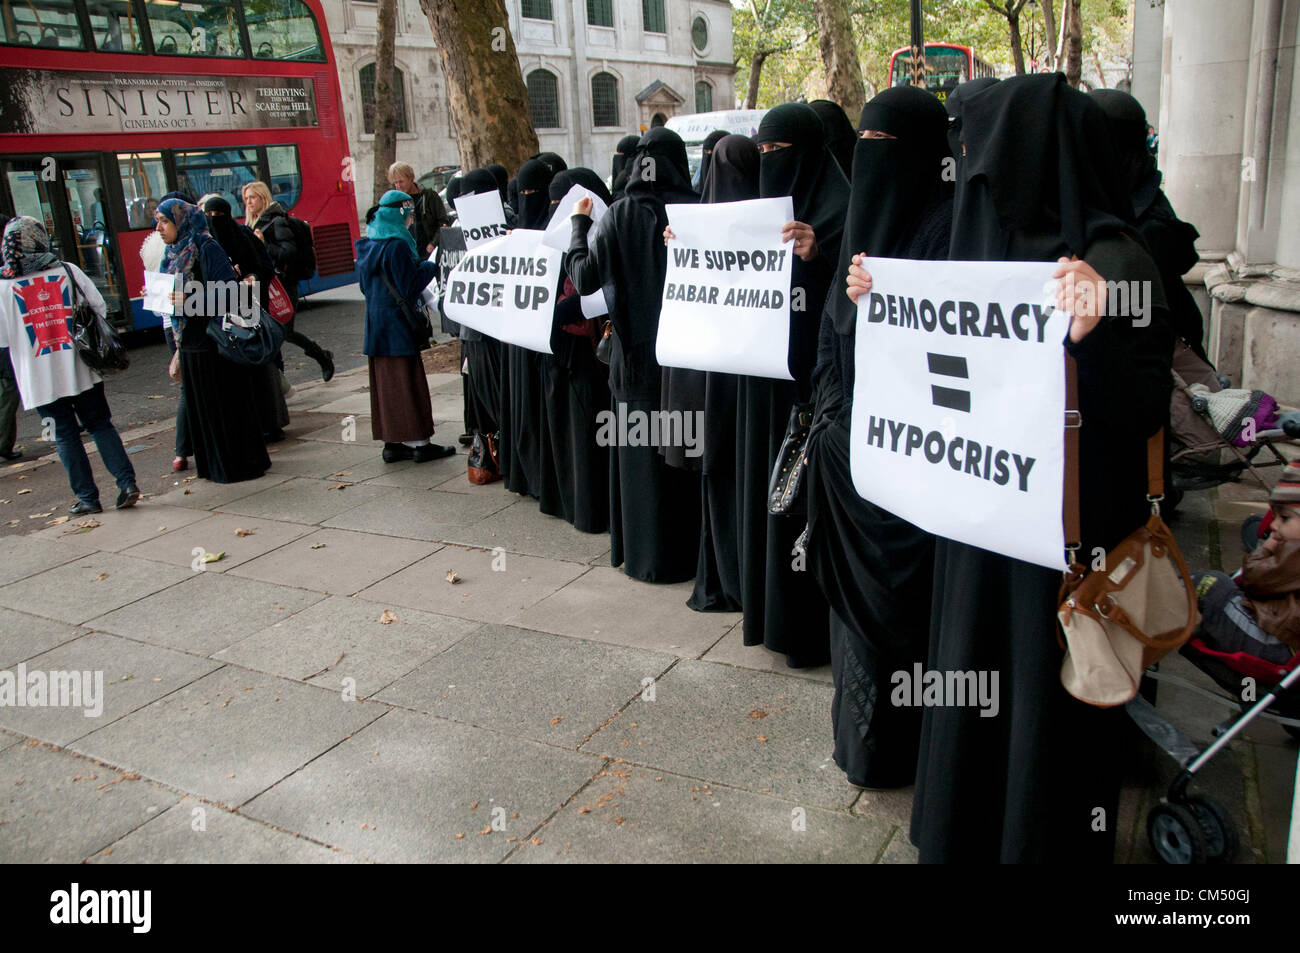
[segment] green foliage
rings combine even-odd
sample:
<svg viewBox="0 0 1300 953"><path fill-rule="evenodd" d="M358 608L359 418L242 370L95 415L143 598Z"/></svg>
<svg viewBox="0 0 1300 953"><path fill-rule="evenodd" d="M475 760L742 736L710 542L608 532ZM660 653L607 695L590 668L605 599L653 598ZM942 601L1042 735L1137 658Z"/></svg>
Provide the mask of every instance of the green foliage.
<svg viewBox="0 0 1300 953"><path fill-rule="evenodd" d="M756 49L783 50L768 56L762 68L758 101L760 109L802 97L812 99L825 95L825 79L815 34L816 28L812 0L732 0L735 61L738 67L735 82L737 101L742 100L748 87L751 58ZM973 47L978 55L1004 75L1012 73L1013 63L1007 20L990 9L984 0L923 0L924 34L926 42L947 42ZM849 0L868 96L888 86L891 52L910 43L910 0ZM1131 0L1082 0L1084 75L1089 75L1094 51L1103 59L1122 58L1131 42ZM1036 5L1027 5L1021 15L1021 29L1027 42L1031 20L1036 22L1042 43L1042 12ZM1059 20L1061 3L1057 0L1056 9Z"/></svg>

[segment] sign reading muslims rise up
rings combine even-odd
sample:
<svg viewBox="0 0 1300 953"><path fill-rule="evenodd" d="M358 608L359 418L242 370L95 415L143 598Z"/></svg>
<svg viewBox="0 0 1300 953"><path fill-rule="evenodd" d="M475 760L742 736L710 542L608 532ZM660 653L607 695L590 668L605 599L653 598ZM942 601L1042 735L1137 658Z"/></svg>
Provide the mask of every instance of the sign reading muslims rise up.
<svg viewBox="0 0 1300 953"><path fill-rule="evenodd" d="M228 130L314 126L318 123L314 81L303 77L161 75L0 69L0 134L100 133Z"/></svg>

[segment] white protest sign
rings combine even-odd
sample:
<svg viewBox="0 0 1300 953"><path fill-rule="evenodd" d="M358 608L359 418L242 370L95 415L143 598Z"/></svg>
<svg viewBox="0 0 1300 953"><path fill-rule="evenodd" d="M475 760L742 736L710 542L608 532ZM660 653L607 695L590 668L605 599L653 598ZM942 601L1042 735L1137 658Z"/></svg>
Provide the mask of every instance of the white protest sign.
<svg viewBox="0 0 1300 953"><path fill-rule="evenodd" d="M457 223L463 230L467 249L471 249L505 234L506 230L506 220L499 192L493 190L485 193L466 195L456 198L453 203L458 213Z"/></svg>
<svg viewBox="0 0 1300 953"><path fill-rule="evenodd" d="M593 230L606 214L607 206L596 193L576 183L559 202L557 209L545 231L543 244L564 253L568 251L572 235L571 214L574 207L581 198L590 198L592 202L591 217ZM580 303L583 316L592 319L608 314L608 307L603 292L599 291L582 297ZM592 234L589 230L589 242Z"/></svg>
<svg viewBox="0 0 1300 953"><path fill-rule="evenodd" d="M169 319L176 311L171 295L177 288L177 275L166 273L153 272L145 270L144 274L145 286L143 305L144 309Z"/></svg>
<svg viewBox="0 0 1300 953"><path fill-rule="evenodd" d="M1063 344L1070 316L1055 309L1050 299L1055 263L995 262L941 262L872 258L865 264L872 277L872 290L858 301L850 455L853 482L860 496L931 533L1056 570L1064 567L1063 497L1065 384Z"/></svg>
<svg viewBox="0 0 1300 953"><path fill-rule="evenodd" d="M448 276L443 308L450 319L499 340L548 354L561 257L560 251L542 245L543 231L516 229L506 235L479 246L464 256Z"/></svg>
<svg viewBox="0 0 1300 953"><path fill-rule="evenodd" d="M788 359L793 243L782 244L781 227L793 220L792 198L786 197L726 203L666 206L674 239L668 243L668 264L655 353L660 365L790 380Z"/></svg>

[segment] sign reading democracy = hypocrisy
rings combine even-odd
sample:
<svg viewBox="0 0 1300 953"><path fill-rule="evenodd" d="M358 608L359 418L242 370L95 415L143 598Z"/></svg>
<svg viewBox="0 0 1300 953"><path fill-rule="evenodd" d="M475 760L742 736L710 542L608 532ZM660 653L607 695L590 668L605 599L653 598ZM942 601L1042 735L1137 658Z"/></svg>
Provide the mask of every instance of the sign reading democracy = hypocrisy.
<svg viewBox="0 0 1300 953"><path fill-rule="evenodd" d="M782 243L781 228L793 219L792 199L786 197L727 203L665 206L674 238L668 244L668 264L656 343L656 359L665 366L790 380L788 354L791 309L803 304L792 300L793 243Z"/></svg>
<svg viewBox="0 0 1300 953"><path fill-rule="evenodd" d="M542 244L543 231L517 229L468 251L448 276L443 299L443 310L452 320L502 341L545 353L551 353L549 345L562 253Z"/></svg>
<svg viewBox="0 0 1300 953"><path fill-rule="evenodd" d="M937 262L871 258L866 265L872 276L872 290L858 299L850 457L853 482L860 496L931 533L1057 570L1064 565L1063 501L1065 396L1063 343L1070 318L1050 303L1055 263L995 262Z"/></svg>

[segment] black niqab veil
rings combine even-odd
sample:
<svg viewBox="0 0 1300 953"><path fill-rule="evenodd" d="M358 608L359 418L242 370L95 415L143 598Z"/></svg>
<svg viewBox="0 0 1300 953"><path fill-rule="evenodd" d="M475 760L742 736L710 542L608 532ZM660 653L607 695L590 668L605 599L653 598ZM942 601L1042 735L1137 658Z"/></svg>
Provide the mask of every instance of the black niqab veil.
<svg viewBox="0 0 1300 953"><path fill-rule="evenodd" d="M639 136L630 135L622 138L618 142L612 159L611 172L611 183L616 182L629 164L639 141Z"/></svg>
<svg viewBox="0 0 1300 953"><path fill-rule="evenodd" d="M759 182L760 154L757 146L749 137L741 135L727 135L718 141L713 148L713 161L710 165L708 177L703 184L701 202L712 204L735 201L759 199Z"/></svg>
<svg viewBox="0 0 1300 953"><path fill-rule="evenodd" d="M518 173L518 195L519 207L515 208L517 226L526 229L544 229L550 218L550 208L549 187L555 175L547 164L538 158L524 162Z"/></svg>
<svg viewBox="0 0 1300 953"><path fill-rule="evenodd" d="M498 190L496 179L485 167L467 172L460 180L460 192L458 198L468 195L483 194Z"/></svg>
<svg viewBox="0 0 1300 953"><path fill-rule="evenodd" d="M717 143L729 133L722 130L716 130L708 135L702 143L701 152L701 161L698 172L699 191L702 195L710 166L712 154Z"/></svg>
<svg viewBox="0 0 1300 953"><path fill-rule="evenodd" d="M990 718L973 709L925 709L910 830L922 862L1112 862L1115 825L1097 831L1087 818L1117 815L1124 711L1092 708L1067 696L1059 681L1061 654L1057 644L1060 572L943 538L936 545L929 660L930 670L1001 671L1000 712ZM1168 419L1172 343L1157 270L1125 223L1132 214L1101 109L1056 74L1013 77L962 99L954 111L965 153L959 155L950 258L993 261L1050 261L1076 252L1109 281L1149 281L1155 300L1144 324L1108 316L1081 341L1064 343L1078 367L1080 503L1083 553L1106 552L1147 520L1145 443Z"/></svg>
<svg viewBox="0 0 1300 953"><path fill-rule="evenodd" d="M827 147L835 158L845 177L852 177L854 152L857 136L844 109L836 103L828 100L820 99L809 103L810 107L816 112L822 123Z"/></svg>
<svg viewBox="0 0 1300 953"><path fill-rule="evenodd" d="M509 177L507 170L502 164L494 163L486 166L486 170L491 173L496 180L498 189L501 195L502 201L506 202L506 194Z"/></svg>
<svg viewBox="0 0 1300 953"><path fill-rule="evenodd" d="M877 257L902 257L925 210L952 194L952 184L944 181L945 160L951 159L947 139L947 114L934 95L914 86L887 88L864 106L858 129L888 133L893 139L858 139L853 153L851 198L836 276L846 275L853 255L860 253ZM838 286L833 288L829 300L837 334L850 334L856 319L856 308Z"/></svg>
<svg viewBox="0 0 1300 953"><path fill-rule="evenodd" d="M568 168L565 160L555 152L541 152L529 158L534 160L538 160L545 164L551 171L553 175Z"/></svg>
<svg viewBox="0 0 1300 953"><path fill-rule="evenodd" d="M548 190L550 202L550 216L554 216L558 210L559 203L568 193L574 185L580 185L597 195L608 207L613 201L609 189L595 171L584 167L576 167L559 172L551 181ZM565 209L563 214L567 215L571 213L572 209Z"/></svg>
<svg viewBox="0 0 1300 953"><path fill-rule="evenodd" d="M793 196L795 219L812 227L818 246L838 252L849 194L849 183L826 147L822 122L809 105L801 103L789 103L774 108L764 116L754 140L757 145L782 142L790 146L762 154L760 164L760 197Z"/></svg>

